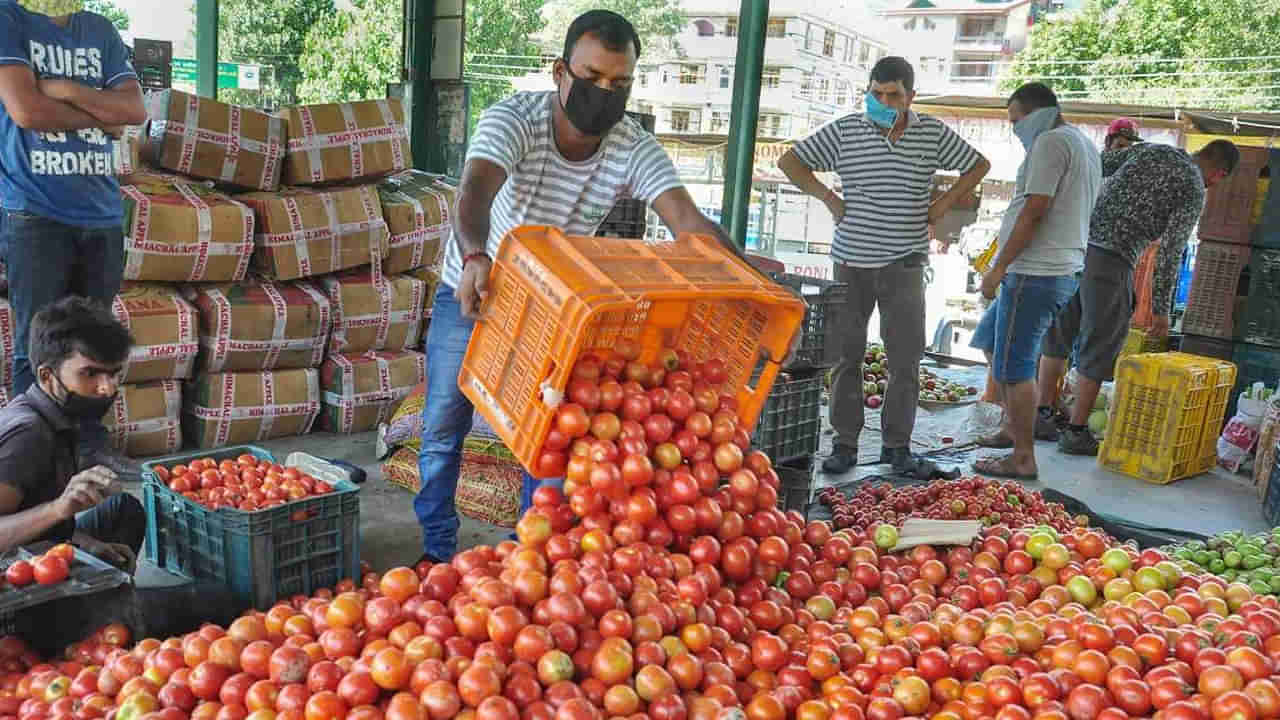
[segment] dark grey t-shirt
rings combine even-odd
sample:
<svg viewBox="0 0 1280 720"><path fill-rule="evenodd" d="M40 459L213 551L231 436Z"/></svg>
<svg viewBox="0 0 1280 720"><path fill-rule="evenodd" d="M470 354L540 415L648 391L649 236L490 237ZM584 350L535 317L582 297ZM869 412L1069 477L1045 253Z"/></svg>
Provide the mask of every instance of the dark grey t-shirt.
<svg viewBox="0 0 1280 720"><path fill-rule="evenodd" d="M58 498L76 472L77 427L54 401L38 385L34 385L0 411L0 482L20 490L24 495L17 512L27 510ZM50 529L40 540L65 541L70 539L75 529L74 519L68 519Z"/></svg>

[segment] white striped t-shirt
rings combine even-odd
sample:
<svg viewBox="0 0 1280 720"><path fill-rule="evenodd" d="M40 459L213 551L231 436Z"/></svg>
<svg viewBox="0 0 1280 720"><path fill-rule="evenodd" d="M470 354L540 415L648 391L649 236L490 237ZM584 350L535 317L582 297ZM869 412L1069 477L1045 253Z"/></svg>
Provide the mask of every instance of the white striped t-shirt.
<svg viewBox="0 0 1280 720"><path fill-rule="evenodd" d="M891 144L879 128L855 113L834 120L794 145L795 154L813 171L838 173L843 187L845 211L837 225L831 254L834 260L844 265L865 268L879 268L912 254L928 252L927 220L932 179L938 170L966 172L973 168L981 155L937 118L911 113L906 131L897 143Z"/></svg>
<svg viewBox="0 0 1280 720"><path fill-rule="evenodd" d="M495 198L491 212L487 252L494 257L504 236L512 229L521 225L555 226L569 235L592 236L620 198L634 198L650 204L666 191L682 186L673 164L655 138L630 117L625 117L605 135L597 152L585 162L570 162L560 154L553 137L552 114L555 92L521 92L489 108L480 119L468 149L467 160L479 158L498 164L509 176ZM462 265L460 247L455 229L447 244L441 282L455 289L461 278Z"/></svg>

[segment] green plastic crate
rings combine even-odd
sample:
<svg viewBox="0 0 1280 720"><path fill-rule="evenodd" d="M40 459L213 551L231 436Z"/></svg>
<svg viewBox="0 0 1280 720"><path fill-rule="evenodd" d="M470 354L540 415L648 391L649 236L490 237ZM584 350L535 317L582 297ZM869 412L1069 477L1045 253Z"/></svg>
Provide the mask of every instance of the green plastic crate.
<svg viewBox="0 0 1280 720"><path fill-rule="evenodd" d="M157 481L152 469L156 464L170 465L207 457L219 461L249 453L261 459L274 459L264 450L251 446L235 446L216 451L192 453L151 461L143 465L143 492L148 524L145 556L152 564L189 579L221 583L243 600L264 611L279 600L296 594L311 595L321 588L332 587L344 578L358 579L360 534L358 489L347 481L337 484L333 492L254 512L229 509L211 510L182 496Z"/></svg>

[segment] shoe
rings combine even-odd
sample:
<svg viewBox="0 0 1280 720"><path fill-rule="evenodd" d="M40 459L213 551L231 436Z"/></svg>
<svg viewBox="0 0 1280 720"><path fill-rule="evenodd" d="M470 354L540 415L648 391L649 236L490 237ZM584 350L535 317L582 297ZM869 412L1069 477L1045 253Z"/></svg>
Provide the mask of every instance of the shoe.
<svg viewBox="0 0 1280 720"><path fill-rule="evenodd" d="M1058 439L1058 445L1059 451L1065 454L1088 456L1097 456L1099 449L1099 444L1088 427L1081 430L1068 427L1061 434Z"/></svg>
<svg viewBox="0 0 1280 720"><path fill-rule="evenodd" d="M91 468L97 466L103 466L115 473L121 481L141 481L141 464L127 457L105 449L88 452L80 456L79 463L81 468Z"/></svg>
<svg viewBox="0 0 1280 720"><path fill-rule="evenodd" d="M823 461L822 469L824 473L831 474L842 474L847 472L855 466L857 462L857 452L855 449L841 445L837 445L831 455Z"/></svg>
<svg viewBox="0 0 1280 720"><path fill-rule="evenodd" d="M364 483L367 476L364 470L349 463L343 461L321 458L302 452L294 452L288 456L285 463L286 467L295 467L313 477L335 486L343 482L358 485Z"/></svg>
<svg viewBox="0 0 1280 720"><path fill-rule="evenodd" d="M1057 418L1055 413L1046 414L1042 411L1038 410L1036 415L1034 435L1037 440L1054 441L1059 439L1060 432Z"/></svg>
<svg viewBox="0 0 1280 720"><path fill-rule="evenodd" d="M919 458L911 453L908 447L891 448L883 447L879 463L891 465L895 473L910 474L915 472L920 462Z"/></svg>

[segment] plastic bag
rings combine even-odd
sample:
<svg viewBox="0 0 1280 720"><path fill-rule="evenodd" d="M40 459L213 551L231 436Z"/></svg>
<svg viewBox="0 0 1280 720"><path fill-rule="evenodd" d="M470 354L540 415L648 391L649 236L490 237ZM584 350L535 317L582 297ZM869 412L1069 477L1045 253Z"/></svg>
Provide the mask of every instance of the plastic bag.
<svg viewBox="0 0 1280 720"><path fill-rule="evenodd" d="M1239 398L1236 414L1226 423L1217 444L1218 464L1233 473L1248 465L1258 441L1265 409L1265 402L1260 399L1253 399L1250 395L1251 390L1245 390Z"/></svg>
<svg viewBox="0 0 1280 720"><path fill-rule="evenodd" d="M973 405L964 425L965 432L972 438L987 437L1001 431L1004 415L1003 408L997 404L980 401Z"/></svg>

